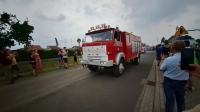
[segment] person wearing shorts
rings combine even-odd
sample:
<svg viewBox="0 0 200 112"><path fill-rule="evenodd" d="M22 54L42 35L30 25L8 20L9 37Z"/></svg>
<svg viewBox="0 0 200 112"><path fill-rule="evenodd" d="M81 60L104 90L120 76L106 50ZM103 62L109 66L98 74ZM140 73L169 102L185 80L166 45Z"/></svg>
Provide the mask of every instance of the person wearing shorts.
<svg viewBox="0 0 200 112"><path fill-rule="evenodd" d="M62 50L62 54L64 63L64 68L66 68L67 70L68 66L68 51L65 46Z"/></svg>

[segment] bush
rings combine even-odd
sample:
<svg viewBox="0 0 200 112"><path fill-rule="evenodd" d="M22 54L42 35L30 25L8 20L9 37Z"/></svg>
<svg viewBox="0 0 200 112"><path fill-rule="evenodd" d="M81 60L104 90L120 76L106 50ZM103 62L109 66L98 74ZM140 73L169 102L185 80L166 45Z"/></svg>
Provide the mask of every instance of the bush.
<svg viewBox="0 0 200 112"><path fill-rule="evenodd" d="M70 49L68 49L68 55L69 57L73 56L73 55L75 51L76 50ZM75 49L78 51L78 55L81 55L81 51L79 49Z"/></svg>
<svg viewBox="0 0 200 112"><path fill-rule="evenodd" d="M16 58L17 58L17 61L29 61L30 59L31 52L29 52L26 50L21 49L19 50L14 51L18 53L16 54L18 54Z"/></svg>
<svg viewBox="0 0 200 112"><path fill-rule="evenodd" d="M56 58L57 56L57 51L55 50L40 50L38 51L42 60L43 59Z"/></svg>
<svg viewBox="0 0 200 112"><path fill-rule="evenodd" d="M30 59L31 51L28 51L26 50L21 49L19 50L14 51L17 52L18 56L16 57L17 59L17 61L29 61ZM41 59L56 58L57 56L57 51L55 50L39 50L38 52L40 55Z"/></svg>
<svg viewBox="0 0 200 112"><path fill-rule="evenodd" d="M23 49L19 49L19 50L14 51L17 52L18 56L16 57L17 59L17 61L29 61L30 59L31 51L28 51ZM57 51L55 50L39 50L38 52L40 55L41 59L58 58L57 57ZM68 55L69 57L73 56L74 51L70 49L68 49ZM78 50L78 55L80 55L80 50Z"/></svg>

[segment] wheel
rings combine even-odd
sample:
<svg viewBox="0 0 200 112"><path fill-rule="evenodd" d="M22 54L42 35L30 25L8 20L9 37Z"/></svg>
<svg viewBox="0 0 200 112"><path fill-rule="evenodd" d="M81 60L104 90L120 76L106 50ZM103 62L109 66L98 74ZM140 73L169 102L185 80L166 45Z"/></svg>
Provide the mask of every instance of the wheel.
<svg viewBox="0 0 200 112"><path fill-rule="evenodd" d="M114 66L114 76L117 77L121 76L123 73L125 69L124 62L124 60L122 58L119 63L119 64Z"/></svg>
<svg viewBox="0 0 200 112"><path fill-rule="evenodd" d="M88 69L92 72L96 72L98 70L98 66L92 65L88 65Z"/></svg>

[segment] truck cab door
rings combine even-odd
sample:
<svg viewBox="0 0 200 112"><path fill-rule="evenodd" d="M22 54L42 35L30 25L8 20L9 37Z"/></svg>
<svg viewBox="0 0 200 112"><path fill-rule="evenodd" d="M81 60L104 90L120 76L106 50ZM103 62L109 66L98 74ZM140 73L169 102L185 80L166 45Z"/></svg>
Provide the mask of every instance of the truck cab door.
<svg viewBox="0 0 200 112"><path fill-rule="evenodd" d="M122 50L122 45L121 32L117 31L115 31L114 34L114 48L116 53L123 51Z"/></svg>
<svg viewBox="0 0 200 112"><path fill-rule="evenodd" d="M121 32L117 31L115 31L114 34L114 42L116 45L117 46L121 46L122 42L121 41Z"/></svg>

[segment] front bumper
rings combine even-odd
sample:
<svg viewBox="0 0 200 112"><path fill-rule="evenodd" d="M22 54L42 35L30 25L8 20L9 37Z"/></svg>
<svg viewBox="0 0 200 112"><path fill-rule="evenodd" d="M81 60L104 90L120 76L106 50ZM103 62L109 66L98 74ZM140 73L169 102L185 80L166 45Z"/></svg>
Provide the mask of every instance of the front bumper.
<svg viewBox="0 0 200 112"><path fill-rule="evenodd" d="M109 67L113 66L113 61L107 61L93 60L82 60L81 58L80 62L81 64L88 65L93 65L100 66Z"/></svg>

